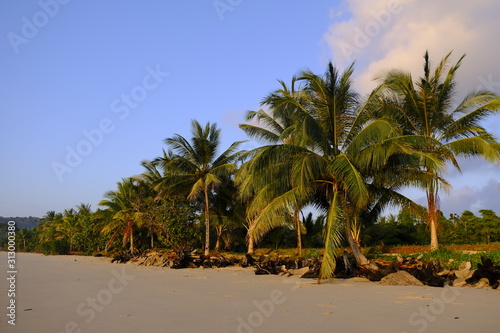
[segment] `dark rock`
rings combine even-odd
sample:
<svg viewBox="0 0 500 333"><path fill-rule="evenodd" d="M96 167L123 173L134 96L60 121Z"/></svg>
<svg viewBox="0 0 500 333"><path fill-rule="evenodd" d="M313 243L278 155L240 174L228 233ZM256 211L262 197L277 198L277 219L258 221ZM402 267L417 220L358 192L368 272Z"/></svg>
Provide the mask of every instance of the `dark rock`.
<svg viewBox="0 0 500 333"><path fill-rule="evenodd" d="M474 272L470 278L466 279L466 283L473 285L479 282L482 278L486 278L489 284L493 289L497 289L499 285L500 275L500 266L494 265L490 259L483 256L481 256L481 264L478 264L478 269L474 271Z"/></svg>

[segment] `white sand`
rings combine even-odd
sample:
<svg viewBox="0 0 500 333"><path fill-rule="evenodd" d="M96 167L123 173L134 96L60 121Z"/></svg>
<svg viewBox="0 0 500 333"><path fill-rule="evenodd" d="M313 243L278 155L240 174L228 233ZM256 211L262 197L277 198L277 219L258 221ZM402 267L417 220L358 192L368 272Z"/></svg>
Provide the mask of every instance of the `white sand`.
<svg viewBox="0 0 500 333"><path fill-rule="evenodd" d="M0 332L90 332L94 333L161 332L398 332L500 332L500 292L495 290L479 290L468 288L395 287L366 282L361 279L337 280L330 284L317 285L315 280L292 277L256 276L251 269L232 268L218 269L189 269L177 270L153 267L140 267L130 264L111 264L109 258L65 256L44 256L36 254L18 254L16 289L16 326L7 324L8 286L4 277L0 282L1 302ZM0 267L6 277L7 254L0 251Z"/></svg>

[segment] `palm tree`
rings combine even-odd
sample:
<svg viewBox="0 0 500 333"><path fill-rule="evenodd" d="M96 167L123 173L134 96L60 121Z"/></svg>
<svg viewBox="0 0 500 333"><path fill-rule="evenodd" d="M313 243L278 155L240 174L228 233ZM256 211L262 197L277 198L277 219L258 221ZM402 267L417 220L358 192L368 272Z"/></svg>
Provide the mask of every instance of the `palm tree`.
<svg viewBox="0 0 500 333"><path fill-rule="evenodd" d="M448 63L451 52L443 58L436 68L432 71L428 51L424 56L424 76L414 82L410 73L398 70L390 70L379 79L381 83L378 89L382 104L383 114L390 116L398 122L405 134L419 136L424 139L419 148L420 154L433 157L426 160L421 160L418 166L422 171L427 173L433 177L422 184L425 188L427 198L428 212L427 222L431 233L431 250L436 250L440 247L438 243L439 203L439 188L447 185L443 178L446 163L450 163L460 170L457 157L472 157L479 156L491 162L500 161L500 146L497 140L481 126L481 122L488 116L500 110L500 98L491 92L485 91L478 91L470 92L459 104L455 103L453 98L456 92L456 85L455 76L465 55L460 58L457 63L449 67Z"/></svg>
<svg viewBox="0 0 500 333"><path fill-rule="evenodd" d="M236 171L237 167L236 163L243 155L244 151L238 151L241 141L232 143L225 151L218 155L218 150L220 147L220 131L215 124L208 123L203 128L196 120L192 120L192 136L191 143L179 134L175 134L173 137L165 139L165 143L170 147L169 160L166 166L171 168L172 172L164 178L160 185L165 186L171 191L188 191L187 198L193 201L202 199L205 222L205 248L204 252L205 256L209 256L210 242L210 198L222 183L223 177L232 175Z"/></svg>
<svg viewBox="0 0 500 333"><path fill-rule="evenodd" d="M267 112L262 109L258 111L248 111L246 115L246 121L255 122L255 124L241 124L240 127L248 136L261 142L275 144L294 144L294 117L295 105L282 103L282 96L295 96L299 94L295 89L297 80L293 77L290 89L283 81L278 80L282 88L272 93L262 100L261 105L270 107L270 112ZM266 232L274 228L288 223L289 218L293 219L293 224L296 231L297 243L297 251L300 256L302 249L302 235L303 229L300 219L300 212L302 207L297 205L292 205L289 212L290 216L286 215L280 218L275 217L270 220L271 224L266 226ZM268 196L264 196L262 192L256 196L256 189L252 175L246 172L244 167L239 174L238 183L242 186L240 192L241 197L247 200L253 196L254 202L254 206L259 205L266 205ZM253 253L254 241L253 231L249 231L255 228L251 218L250 220L248 239L248 253ZM272 189L272 187L264 187L257 190L265 192ZM279 182L283 179L280 175L276 175L275 179Z"/></svg>
<svg viewBox="0 0 500 333"><path fill-rule="evenodd" d="M103 227L102 232L104 234L108 234L113 231L113 234L106 245L106 251L119 233L123 232L123 238L122 245L124 248L128 241L130 248L130 252L134 253L134 229L138 226L142 225L143 221L139 207L142 199L140 195L138 186L135 182L133 178L127 178L117 183L118 190L114 191L109 191L104 195L106 199L100 201L99 205L106 207L113 212L113 218Z"/></svg>
<svg viewBox="0 0 500 333"><path fill-rule="evenodd" d="M17 232L16 237L17 237L22 241L23 247L22 251L26 252L26 241L29 240L29 239L31 235L32 234L30 229L26 228L22 228Z"/></svg>
<svg viewBox="0 0 500 333"><path fill-rule="evenodd" d="M352 230L352 221L370 206L374 192L369 187L381 188L389 177L376 176L377 172L390 170L384 166L397 163L396 155L403 156L411 152L411 147L402 140L400 130L388 119L369 120L365 111L375 93L368 98L368 102L361 104L358 96L351 87L352 66L341 74L330 62L324 75L320 76L308 71L301 72L297 80L304 85L295 93L281 89L275 96L275 105L286 106L293 111L293 125L285 130L292 132L293 142L265 146L254 151L252 159L243 166L245 173L252 175L253 185L245 184L242 186L254 186L256 197L250 205L249 214L256 217L254 227L250 230L256 238L261 237L274 225L273 220L278 216L283 216L290 206L301 207L308 203L312 203L325 210L326 216L324 236L325 251L320 274L320 279L332 277L335 266L335 249L341 245L341 226L344 226L350 244L354 251L356 246L349 235ZM359 250L355 254L359 263L364 264L369 263ZM269 203L263 207L262 202Z"/></svg>

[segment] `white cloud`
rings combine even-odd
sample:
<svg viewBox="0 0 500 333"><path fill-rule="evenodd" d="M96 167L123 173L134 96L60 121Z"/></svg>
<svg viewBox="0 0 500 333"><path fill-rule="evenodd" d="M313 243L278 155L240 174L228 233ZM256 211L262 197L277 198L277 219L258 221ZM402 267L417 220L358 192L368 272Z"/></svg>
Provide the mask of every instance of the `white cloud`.
<svg viewBox="0 0 500 333"><path fill-rule="evenodd" d="M500 47L498 41L500 2L496 0L463 1L447 0L382 0L370 3L360 0L346 0L340 10L333 9L330 16L333 22L325 34L324 38L331 52L329 56L336 65L344 68L356 59L355 86L362 93L367 93L377 85L373 79L384 71L394 68L410 71L415 78L422 75L423 54L428 50L432 61L437 64L448 52L453 51L451 62L456 62L462 54L466 56L457 75L457 101L463 98L466 92L480 88L492 90L500 95L500 62L498 58ZM500 192L497 185L500 181L500 165L491 166L482 160L462 162L462 175L450 168L446 177L454 188L449 195L442 194L441 206L446 213L460 213L464 210L493 209L500 214ZM484 126L500 139L500 115L489 119ZM414 196L417 202L425 205L425 201L419 194Z"/></svg>
<svg viewBox="0 0 500 333"><path fill-rule="evenodd" d="M472 2L459 2L452 0L431 1L403 0L387 0L368 3L361 0L351 0L346 3L351 14L345 19L332 24L325 35L325 40L331 48L333 61L339 66L345 66L354 60L358 63L358 86L363 92L367 92L376 85L372 79L382 71L395 67L405 69L420 75L424 51L429 50L431 58L436 62L452 50L454 62L463 54L467 54L459 75L462 91L474 89L483 82L500 82L500 67L497 57L500 45L495 42L500 26L500 22L494 13L500 12L500 3L496 0L485 0ZM500 93L500 83L490 86Z"/></svg>
<svg viewBox="0 0 500 333"><path fill-rule="evenodd" d="M498 200L500 192L498 187L500 182L491 178L486 185L482 187L470 186L465 186L454 189L449 195L441 195L441 209L447 217L451 213L461 214L464 210L469 210L475 213L482 209L491 209L497 212L500 212L498 205L499 201Z"/></svg>

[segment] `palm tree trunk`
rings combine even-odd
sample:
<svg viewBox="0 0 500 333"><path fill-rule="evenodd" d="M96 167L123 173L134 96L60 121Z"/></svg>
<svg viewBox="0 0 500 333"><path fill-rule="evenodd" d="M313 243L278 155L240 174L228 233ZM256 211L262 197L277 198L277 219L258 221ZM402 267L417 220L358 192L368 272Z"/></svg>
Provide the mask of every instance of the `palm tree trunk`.
<svg viewBox="0 0 500 333"><path fill-rule="evenodd" d="M204 254L205 256L209 256L210 238L210 233L209 224L210 226L209 207L208 189L205 185L204 191L205 201L205 226L206 230L205 235L205 245Z"/></svg>
<svg viewBox="0 0 500 333"><path fill-rule="evenodd" d="M133 236L133 232L131 230L130 235L130 249L131 255L134 251Z"/></svg>
<svg viewBox="0 0 500 333"><path fill-rule="evenodd" d="M431 242L430 246L432 252L439 249L438 239L437 234L438 220L437 197L432 187L427 191L428 209L428 223L430 230L431 238Z"/></svg>
<svg viewBox="0 0 500 333"><path fill-rule="evenodd" d="M302 250L301 230L301 229L299 213L301 212L297 210L294 213L294 222L297 235L297 248L298 254L300 257Z"/></svg>
<svg viewBox="0 0 500 333"><path fill-rule="evenodd" d="M155 248L154 247L154 239L152 227L150 227L150 233L151 249Z"/></svg>
<svg viewBox="0 0 500 333"><path fill-rule="evenodd" d="M217 238L215 248L216 251L219 251L220 249L221 240L223 231L223 227L222 225L218 225L216 228L217 234Z"/></svg>
<svg viewBox="0 0 500 333"><path fill-rule="evenodd" d="M363 254L359 245L355 240L352 233L352 229L350 223L346 223L346 229L345 231L348 242L351 248L353 254L355 258L356 262L359 266L364 266L369 264L370 262Z"/></svg>
<svg viewBox="0 0 500 333"><path fill-rule="evenodd" d="M250 234L249 233L248 240L248 248L247 253L249 254L253 254L254 252L254 244L255 242L253 236Z"/></svg>

